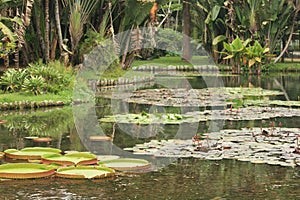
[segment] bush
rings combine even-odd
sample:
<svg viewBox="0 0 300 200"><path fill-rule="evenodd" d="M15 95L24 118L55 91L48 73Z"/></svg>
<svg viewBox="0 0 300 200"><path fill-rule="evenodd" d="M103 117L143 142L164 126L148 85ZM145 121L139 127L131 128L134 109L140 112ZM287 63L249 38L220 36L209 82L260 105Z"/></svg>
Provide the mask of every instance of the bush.
<svg viewBox="0 0 300 200"><path fill-rule="evenodd" d="M43 77L39 76L35 76L31 75L31 76L25 79L22 87L22 91L29 93L31 93L35 95L43 94L45 89L45 79Z"/></svg>
<svg viewBox="0 0 300 200"><path fill-rule="evenodd" d="M22 69L18 70L12 69L7 70L1 78L0 80L1 88L6 92L15 92L22 91L31 93L36 95L44 93L54 93L56 94L66 89L70 88L75 78L72 69L66 68L63 64L58 61L52 62L46 65L40 61L29 65L28 69Z"/></svg>
<svg viewBox="0 0 300 200"><path fill-rule="evenodd" d="M16 92L20 90L22 86L24 81L29 75L29 74L28 70L24 69L17 69L19 70L13 69L8 69L1 78L0 81L1 88L5 91L10 92Z"/></svg>

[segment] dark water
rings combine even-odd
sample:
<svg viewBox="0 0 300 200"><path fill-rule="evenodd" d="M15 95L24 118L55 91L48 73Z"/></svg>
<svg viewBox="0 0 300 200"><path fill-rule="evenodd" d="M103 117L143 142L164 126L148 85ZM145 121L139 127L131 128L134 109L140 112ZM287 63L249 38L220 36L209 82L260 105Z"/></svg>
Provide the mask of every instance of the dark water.
<svg viewBox="0 0 300 200"><path fill-rule="evenodd" d="M299 189L300 179L299 169L285 168L281 167L247 163L238 161L231 161L227 160L219 162L188 159L180 159L175 163L171 164L160 171L145 174L131 175L118 175L112 179L106 180L68 180L56 178L18 181L14 180L10 181L2 181L0 189L2 199L72 199L156 199L262 199L300 199Z"/></svg>
<svg viewBox="0 0 300 200"><path fill-rule="evenodd" d="M253 199L300 199L300 173L299 168L289 168L229 160L217 161L208 161L193 159L173 159L165 166L155 171L143 174L118 174L115 178L99 180L71 180L56 178L29 180L4 180L0 182L0 189L1 199L133 199ZM73 150L84 151L89 150L79 136L74 125L72 109L67 107L62 109L52 109L32 111L1 112L0 119L8 119L7 123L0 126L0 152L10 147L19 149L31 146L49 146L59 148L63 150ZM247 86L251 85L268 89L284 90L290 100L297 100L300 93L299 76L294 75L277 74L259 77L248 77L226 76L222 77L225 86ZM113 144L121 148L130 147L138 143L142 143L151 139L172 139L178 126L165 126L162 133L150 138L140 138L128 135L117 127ZM224 128L241 128L248 125L255 126L268 126L268 121L244 121L240 122L224 122ZM111 113L110 100L98 99L96 111L98 118ZM280 121L285 127L300 127L300 118L279 118L274 120ZM36 136L50 136L53 140L50 144L36 143L23 137ZM191 77L189 81L193 88L202 88L206 85L203 77ZM107 135L111 134L113 129L111 124L105 124L101 127ZM205 132L209 125L201 122L197 131ZM147 109L147 107L132 105L136 113ZM286 99L282 95L280 99Z"/></svg>

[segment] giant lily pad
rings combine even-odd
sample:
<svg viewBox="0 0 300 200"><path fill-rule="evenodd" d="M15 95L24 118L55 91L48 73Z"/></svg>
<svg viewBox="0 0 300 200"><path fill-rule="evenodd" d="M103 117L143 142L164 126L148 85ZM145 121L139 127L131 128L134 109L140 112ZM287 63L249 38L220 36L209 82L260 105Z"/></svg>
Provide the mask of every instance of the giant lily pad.
<svg viewBox="0 0 300 200"><path fill-rule="evenodd" d="M61 150L59 149L54 148L38 147L30 147L19 150L15 149L8 149L4 151L5 155L5 157L12 159L16 159L31 160L41 159L41 156L45 154L56 154L61 153Z"/></svg>
<svg viewBox="0 0 300 200"><path fill-rule="evenodd" d="M78 152L76 153L70 153L65 155L57 154L46 154L42 156L42 162L46 164L50 164L50 163L62 165L84 165L93 164L97 163L97 156L93 154L86 152Z"/></svg>
<svg viewBox="0 0 300 200"><path fill-rule="evenodd" d="M46 177L54 174L55 170L53 166L41 164L23 163L10 163L6 164L0 165L0 176L1 178L18 179L22 179L39 178Z"/></svg>
<svg viewBox="0 0 300 200"><path fill-rule="evenodd" d="M97 166L78 166L76 167L67 167L58 169L56 173L56 176L66 178L80 178L78 179L85 178L89 179L94 178L102 178L114 176L115 172L113 169L105 167Z"/></svg>
<svg viewBox="0 0 300 200"><path fill-rule="evenodd" d="M131 171L129 172L138 171L146 171L150 169L151 167L151 163L146 160L140 159L125 158L121 158L119 159L109 160L107 161L99 162L99 164L112 168L116 170L123 171Z"/></svg>

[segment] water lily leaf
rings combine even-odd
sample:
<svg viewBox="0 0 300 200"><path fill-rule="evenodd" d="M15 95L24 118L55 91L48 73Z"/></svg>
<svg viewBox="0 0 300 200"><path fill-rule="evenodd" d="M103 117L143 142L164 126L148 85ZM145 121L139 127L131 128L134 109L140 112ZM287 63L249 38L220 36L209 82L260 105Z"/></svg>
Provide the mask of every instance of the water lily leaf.
<svg viewBox="0 0 300 200"><path fill-rule="evenodd" d="M114 176L115 172L113 169L105 167L97 166L78 166L76 167L66 167L58 169L56 173L56 176L66 178L75 178L80 179L85 178L89 179L96 178L102 178Z"/></svg>
<svg viewBox="0 0 300 200"><path fill-rule="evenodd" d="M8 149L4 151L5 155L5 157L13 159L32 160L42 159L41 158L41 156L45 154L57 154L61 153L61 149L42 147L28 147L20 150L14 149Z"/></svg>
<svg viewBox="0 0 300 200"><path fill-rule="evenodd" d="M118 159L121 157L117 155L98 155L97 158L98 160L102 162L102 161L106 161L111 160Z"/></svg>
<svg viewBox="0 0 300 200"><path fill-rule="evenodd" d="M54 174L55 173L55 169L53 166L42 164L22 163L9 163L1 165L0 166L0 176L1 178L18 179L22 179L39 178L46 177Z"/></svg>
<svg viewBox="0 0 300 200"><path fill-rule="evenodd" d="M88 152L79 152L77 153L70 153L65 155L57 154L47 154L42 156L42 162L46 164L50 164L69 165L82 165L93 164L97 163L97 156Z"/></svg>
<svg viewBox="0 0 300 200"><path fill-rule="evenodd" d="M119 159L111 160L107 161L99 162L100 165L104 165L104 166L112 168L116 170L123 171L134 171L149 170L151 167L151 163L146 160L140 159L125 158L121 158Z"/></svg>

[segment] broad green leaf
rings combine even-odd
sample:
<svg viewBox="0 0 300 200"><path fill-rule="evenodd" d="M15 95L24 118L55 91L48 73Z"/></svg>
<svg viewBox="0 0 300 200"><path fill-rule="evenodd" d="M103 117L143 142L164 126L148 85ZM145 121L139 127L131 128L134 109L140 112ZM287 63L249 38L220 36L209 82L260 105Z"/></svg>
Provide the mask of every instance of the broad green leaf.
<svg viewBox="0 0 300 200"><path fill-rule="evenodd" d="M234 57L234 55L229 55L223 58L224 59L230 59Z"/></svg>
<svg viewBox="0 0 300 200"><path fill-rule="evenodd" d="M261 59L262 58L258 57L253 58L258 62L261 63Z"/></svg>
<svg viewBox="0 0 300 200"><path fill-rule="evenodd" d="M249 62L249 67L253 66L255 63L255 59L250 59Z"/></svg>
<svg viewBox="0 0 300 200"><path fill-rule="evenodd" d="M214 21L216 20L219 14L221 7L219 5L215 5L212 10L211 13L211 20Z"/></svg>
<svg viewBox="0 0 300 200"><path fill-rule="evenodd" d="M227 39L227 37L223 35L220 35L214 38L212 43L213 45L217 45L218 43L223 41Z"/></svg>
<svg viewBox="0 0 300 200"><path fill-rule="evenodd" d="M270 50L270 48L265 48L263 52L264 53L268 53Z"/></svg>
<svg viewBox="0 0 300 200"><path fill-rule="evenodd" d="M233 50L231 45L225 42L223 42L223 46L225 49L226 50L229 52L232 52Z"/></svg>
<svg viewBox="0 0 300 200"><path fill-rule="evenodd" d="M1 22L0 23L0 31L2 31L10 40L12 42L16 41L16 37L12 31L4 24Z"/></svg>

